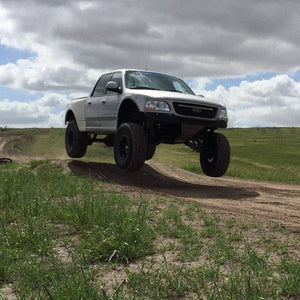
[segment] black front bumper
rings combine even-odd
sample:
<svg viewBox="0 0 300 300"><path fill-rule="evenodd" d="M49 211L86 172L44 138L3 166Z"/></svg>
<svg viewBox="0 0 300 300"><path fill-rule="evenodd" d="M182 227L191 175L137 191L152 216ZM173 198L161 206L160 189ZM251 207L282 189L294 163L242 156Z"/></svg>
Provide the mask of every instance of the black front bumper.
<svg viewBox="0 0 300 300"><path fill-rule="evenodd" d="M189 124L202 126L205 127L214 129L221 128L227 128L227 121L225 120L213 120L205 119L193 118L177 116L172 114L161 113L153 112L145 112L145 116L146 120L148 120L166 125L170 124L171 125Z"/></svg>

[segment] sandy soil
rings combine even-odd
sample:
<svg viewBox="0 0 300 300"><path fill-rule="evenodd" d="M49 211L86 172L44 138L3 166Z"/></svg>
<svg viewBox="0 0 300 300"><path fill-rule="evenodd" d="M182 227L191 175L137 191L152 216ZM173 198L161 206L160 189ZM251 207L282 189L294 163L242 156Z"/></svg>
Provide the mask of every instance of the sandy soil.
<svg viewBox="0 0 300 300"><path fill-rule="evenodd" d="M218 178L210 178L202 175L198 175L184 170L158 163L150 160L140 171L133 173L127 173L119 170L115 165L107 163L97 163L78 160L61 161L70 171L76 175L94 177L101 181L117 185L122 191L132 193L140 193L146 196L151 196L156 195L160 196L177 197L191 201L196 201L201 203L203 207L217 212L218 214L247 221L255 219L260 222L268 224L272 221L298 234L300 233L300 186L296 185L278 184L258 181L242 180L228 177ZM26 154L10 153L6 151L5 146L11 139L20 137L4 136L0 136L0 157L8 157L21 162L36 158Z"/></svg>
<svg viewBox="0 0 300 300"><path fill-rule="evenodd" d="M28 140L29 137L25 135L14 135L16 134L8 135L1 135L0 133L0 158L9 158L14 161L23 162L25 162L34 159L39 159L39 157L35 157L29 154L10 151L7 150L7 147L8 143L14 140Z"/></svg>

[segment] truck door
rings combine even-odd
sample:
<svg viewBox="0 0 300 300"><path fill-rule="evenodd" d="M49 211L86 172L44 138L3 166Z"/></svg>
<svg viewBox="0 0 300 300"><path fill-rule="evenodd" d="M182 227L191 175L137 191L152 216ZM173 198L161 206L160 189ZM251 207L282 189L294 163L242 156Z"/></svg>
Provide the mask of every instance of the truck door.
<svg viewBox="0 0 300 300"><path fill-rule="evenodd" d="M87 100L85 112L86 124L87 129L93 131L97 131L97 129L105 127L104 126L105 119L101 118L103 117L103 110L107 101L106 97L107 97L105 89L105 87L107 83L110 79L113 73L109 73L107 74L102 75L96 84L93 91L91 95Z"/></svg>
<svg viewBox="0 0 300 300"><path fill-rule="evenodd" d="M112 133L116 130L118 109L120 104L120 96L122 89L122 72L116 72L114 73L104 74L97 83L91 96L87 101L86 112L86 123L89 130L97 131L98 129L105 133ZM105 87L108 81L114 81L118 83L119 88L119 92L106 91Z"/></svg>
<svg viewBox="0 0 300 300"><path fill-rule="evenodd" d="M115 131L117 126L117 116L119 108L122 90L122 73L120 72L114 72L110 80L111 81L117 82L118 84L119 91L117 92L110 91L106 91L106 101L104 106L103 104L103 108L101 118L103 119L104 123L103 122L104 126L107 130L110 130Z"/></svg>

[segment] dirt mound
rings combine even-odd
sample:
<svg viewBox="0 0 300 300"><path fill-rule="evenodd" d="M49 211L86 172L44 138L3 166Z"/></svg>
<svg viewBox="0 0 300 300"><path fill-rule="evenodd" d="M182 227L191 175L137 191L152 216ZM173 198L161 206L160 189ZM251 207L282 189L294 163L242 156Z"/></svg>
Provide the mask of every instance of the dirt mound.
<svg viewBox="0 0 300 300"><path fill-rule="evenodd" d="M227 177L221 178L211 178L154 162L145 165L140 171L133 173L127 173L119 170L115 165L106 163L96 163L73 160L67 164L72 173L81 176L91 176L105 182L117 184L121 186L127 191L132 192L141 191L144 195L155 194L166 196L173 196L195 201L199 202L205 207L224 215L242 220L252 219L256 219L262 222L267 222L271 221L278 222L282 227L286 227L295 232L300 232L300 186L288 185L242 180Z"/></svg>
<svg viewBox="0 0 300 300"><path fill-rule="evenodd" d="M94 163L74 160L74 161L69 162L68 166L74 174L92 176L103 181L132 187L142 189L150 190L162 194L166 194L172 196L187 198L197 198L220 199L240 200L259 196L258 192L248 191L247 189L235 187L217 186L211 186L203 184L197 184L183 181L167 175L160 173L148 164L145 165L140 171L131 173L122 171L115 165L107 163Z"/></svg>
<svg viewBox="0 0 300 300"><path fill-rule="evenodd" d="M3 157L14 161L25 162L29 160L35 159L39 159L38 158L28 154L20 152L19 145L24 144L28 144L32 142L34 138L30 135L24 134L25 135L12 134L8 134L6 135L0 135L0 157ZM17 143L14 142L17 141Z"/></svg>

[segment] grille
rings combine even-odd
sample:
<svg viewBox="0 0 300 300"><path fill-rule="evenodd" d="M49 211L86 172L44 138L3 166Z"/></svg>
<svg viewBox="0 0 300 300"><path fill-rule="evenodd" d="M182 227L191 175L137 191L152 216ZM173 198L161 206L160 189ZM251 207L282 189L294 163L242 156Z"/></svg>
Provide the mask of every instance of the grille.
<svg viewBox="0 0 300 300"><path fill-rule="evenodd" d="M177 113L181 115L188 116L203 118L211 119L216 117L217 112L217 108L204 105L191 104L187 103L174 102L173 105L176 112Z"/></svg>

